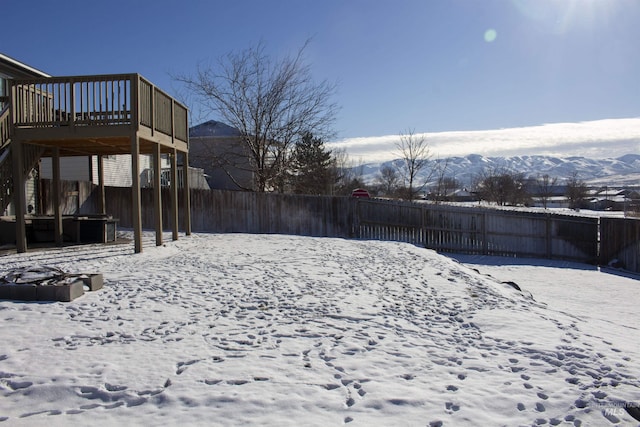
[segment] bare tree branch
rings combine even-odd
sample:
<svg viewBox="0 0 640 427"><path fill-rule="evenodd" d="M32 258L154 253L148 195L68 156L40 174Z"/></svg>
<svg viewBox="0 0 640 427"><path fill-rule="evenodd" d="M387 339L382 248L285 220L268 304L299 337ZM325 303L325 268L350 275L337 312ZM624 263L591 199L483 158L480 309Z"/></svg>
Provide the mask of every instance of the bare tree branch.
<svg viewBox="0 0 640 427"><path fill-rule="evenodd" d="M333 134L332 128L338 108L332 100L337 86L325 80L319 83L313 82L310 66L304 62L304 51L308 45L308 41L292 56L276 59L267 55L264 43L260 42L254 47L238 52L231 52L219 59L216 66L198 66L195 75L178 75L172 77L184 85L200 103L203 109L222 118L225 123L240 130L242 142L246 145L255 180L255 191L270 191L285 175L290 152L296 138L308 131L321 138L330 138Z"/></svg>

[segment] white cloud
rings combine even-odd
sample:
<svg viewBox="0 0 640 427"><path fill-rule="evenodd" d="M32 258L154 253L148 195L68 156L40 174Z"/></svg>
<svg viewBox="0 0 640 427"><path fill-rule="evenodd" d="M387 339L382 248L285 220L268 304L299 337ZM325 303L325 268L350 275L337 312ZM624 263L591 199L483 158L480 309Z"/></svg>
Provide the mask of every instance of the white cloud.
<svg viewBox="0 0 640 427"><path fill-rule="evenodd" d="M426 137L429 142L430 150L435 157L463 156L470 154L480 154L488 156L549 155L561 157L580 156L595 158L610 158L632 153L640 153L640 117L627 119L611 119L574 123L559 123L528 127L478 131L461 131L418 134ZM397 157L395 144L399 141L399 134L375 137L348 138L329 144L333 148L344 148L352 158L368 162L387 161Z"/></svg>

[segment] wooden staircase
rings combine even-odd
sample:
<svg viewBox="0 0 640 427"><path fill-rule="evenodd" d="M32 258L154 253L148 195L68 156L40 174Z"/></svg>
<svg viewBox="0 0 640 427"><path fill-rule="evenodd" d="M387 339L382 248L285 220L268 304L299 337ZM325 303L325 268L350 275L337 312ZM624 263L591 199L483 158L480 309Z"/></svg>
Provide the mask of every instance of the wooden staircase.
<svg viewBox="0 0 640 427"><path fill-rule="evenodd" d="M0 153L6 145L10 142L10 112L8 104L0 113Z"/></svg>
<svg viewBox="0 0 640 427"><path fill-rule="evenodd" d="M0 213L2 215L13 199L13 163L11 153L10 122L9 123L10 116L8 107L0 111ZM44 152L44 147L32 145L24 145L24 158L22 171L23 177L26 179L31 170L34 168Z"/></svg>
<svg viewBox="0 0 640 427"><path fill-rule="evenodd" d="M3 214L5 210L11 201L13 188L12 171L12 166L9 143L10 145L10 112L7 105L0 114L0 214Z"/></svg>

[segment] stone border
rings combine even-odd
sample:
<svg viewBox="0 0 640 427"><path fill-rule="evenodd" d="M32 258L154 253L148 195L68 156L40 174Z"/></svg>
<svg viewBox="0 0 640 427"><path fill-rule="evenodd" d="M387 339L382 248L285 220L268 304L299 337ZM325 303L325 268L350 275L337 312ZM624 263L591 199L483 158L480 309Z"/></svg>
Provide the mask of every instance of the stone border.
<svg viewBox="0 0 640 427"><path fill-rule="evenodd" d="M4 283L0 284L0 300L37 301L50 301L69 302L83 295L85 291L85 286L90 291L96 291L102 288L104 283L102 274L87 274L79 276L74 282L52 285L18 284L8 284Z"/></svg>

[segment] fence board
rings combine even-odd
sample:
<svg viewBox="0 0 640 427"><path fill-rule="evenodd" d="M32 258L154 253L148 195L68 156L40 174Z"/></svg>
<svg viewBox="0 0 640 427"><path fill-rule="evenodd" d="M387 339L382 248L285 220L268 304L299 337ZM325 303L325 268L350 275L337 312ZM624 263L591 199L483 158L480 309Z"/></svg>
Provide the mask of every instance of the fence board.
<svg viewBox="0 0 640 427"><path fill-rule="evenodd" d="M96 186L89 182L61 181L61 209L63 215L77 215L88 214L97 212L97 199ZM40 182L41 199L43 203L41 209L41 213L45 215L54 215L53 200L53 182L49 179L41 179Z"/></svg>
<svg viewBox="0 0 640 427"><path fill-rule="evenodd" d="M602 218L601 223L601 242L600 263L605 264L617 259L625 269L635 272L640 272L640 221L636 219L610 218Z"/></svg>

